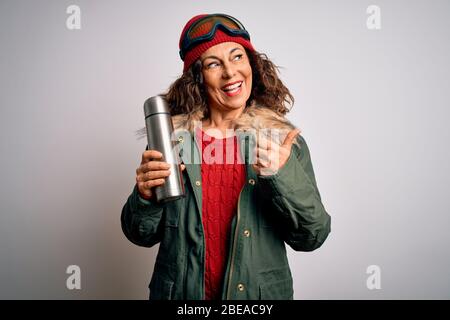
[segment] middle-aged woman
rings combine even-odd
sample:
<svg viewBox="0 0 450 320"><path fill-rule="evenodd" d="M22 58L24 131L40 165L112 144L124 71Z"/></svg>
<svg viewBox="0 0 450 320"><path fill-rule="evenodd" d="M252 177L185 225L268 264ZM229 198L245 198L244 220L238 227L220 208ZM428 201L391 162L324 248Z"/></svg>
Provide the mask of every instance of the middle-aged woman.
<svg viewBox="0 0 450 320"><path fill-rule="evenodd" d="M203 14L191 18L184 27L179 43L181 57L184 62L183 74L170 87L165 96L169 103L175 128L180 133L179 152L186 194L184 198L172 202L156 203L153 188L163 184L170 172L159 150L146 150L136 171L136 185L123 208L121 218L123 232L130 241L140 246L150 247L160 242L159 249L150 285L150 299L293 299L293 282L286 253L285 242L297 251L312 251L321 246L330 231L330 217L325 210L318 190L307 145L300 133L285 117L294 98L278 77L276 68L266 55L258 53L251 44L249 34L237 19L224 14Z"/></svg>

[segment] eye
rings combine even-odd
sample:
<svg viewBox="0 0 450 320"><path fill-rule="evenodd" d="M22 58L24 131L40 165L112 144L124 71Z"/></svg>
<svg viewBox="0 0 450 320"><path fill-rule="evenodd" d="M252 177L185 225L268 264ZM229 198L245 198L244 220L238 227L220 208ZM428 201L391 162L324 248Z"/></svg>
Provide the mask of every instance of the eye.
<svg viewBox="0 0 450 320"><path fill-rule="evenodd" d="M237 61L242 59L243 55L244 54L240 54L236 55L233 59L233 61Z"/></svg>
<svg viewBox="0 0 450 320"><path fill-rule="evenodd" d="M206 65L206 66L209 70L209 68L213 68L219 65L218 62L212 62Z"/></svg>

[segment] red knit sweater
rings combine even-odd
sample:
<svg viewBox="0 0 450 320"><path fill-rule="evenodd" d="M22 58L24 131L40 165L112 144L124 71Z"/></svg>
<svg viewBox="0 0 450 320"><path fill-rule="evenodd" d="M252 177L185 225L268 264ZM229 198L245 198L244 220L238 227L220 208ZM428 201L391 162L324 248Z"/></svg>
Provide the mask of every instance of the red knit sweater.
<svg viewBox="0 0 450 320"><path fill-rule="evenodd" d="M202 162L201 166L202 182L202 215L206 246L205 259L205 300L214 300L221 299L221 293L224 281L224 276L230 242L231 222L237 210L237 205L239 194L245 182L246 177L245 172L245 167L241 160L236 137L232 137L223 139L217 139L207 135L203 131L199 130L198 134L202 142ZM227 161L226 150L234 151L228 157L233 163ZM222 156L220 159L220 154L216 153L222 151Z"/></svg>

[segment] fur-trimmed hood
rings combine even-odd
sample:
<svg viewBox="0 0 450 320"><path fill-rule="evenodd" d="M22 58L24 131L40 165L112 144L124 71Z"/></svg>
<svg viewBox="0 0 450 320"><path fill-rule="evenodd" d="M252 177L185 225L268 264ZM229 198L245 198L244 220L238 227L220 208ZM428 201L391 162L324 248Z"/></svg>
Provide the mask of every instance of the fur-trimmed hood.
<svg viewBox="0 0 450 320"><path fill-rule="evenodd" d="M288 119L283 116L268 108L263 106L252 105L245 108L241 116L232 122L233 129L237 131L246 131L253 130L259 134L263 134L268 138L280 145L282 144L288 132L296 128ZM201 126L201 121L203 117L203 113L199 111L198 113L177 115L172 117L175 130L187 130L193 135L195 128ZM298 140L296 139L294 143L298 145Z"/></svg>

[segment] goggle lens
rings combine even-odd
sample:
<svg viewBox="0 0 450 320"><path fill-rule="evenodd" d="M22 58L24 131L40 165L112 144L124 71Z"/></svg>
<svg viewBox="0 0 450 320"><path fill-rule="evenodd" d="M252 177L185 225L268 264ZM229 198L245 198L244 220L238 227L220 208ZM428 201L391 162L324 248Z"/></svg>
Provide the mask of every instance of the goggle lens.
<svg viewBox="0 0 450 320"><path fill-rule="evenodd" d="M209 17L202 20L192 26L187 35L191 40L204 35L208 34L215 27L217 23L219 23L227 27L232 30L246 30L236 22L231 20L228 18L221 16L212 16L214 17Z"/></svg>

